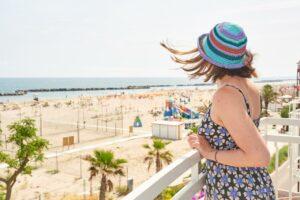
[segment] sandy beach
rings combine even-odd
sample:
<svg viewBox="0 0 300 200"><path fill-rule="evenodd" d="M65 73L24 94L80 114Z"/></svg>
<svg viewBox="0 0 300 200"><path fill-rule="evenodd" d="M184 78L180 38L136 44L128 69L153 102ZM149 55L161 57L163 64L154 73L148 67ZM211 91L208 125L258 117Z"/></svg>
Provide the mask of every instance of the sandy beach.
<svg viewBox="0 0 300 200"><path fill-rule="evenodd" d="M165 105L165 101L171 97L177 101L181 98L189 96L191 100L185 105L196 111L202 106L207 103L211 97L213 90L188 89L166 89L158 91L151 91L141 94L133 94L113 95L98 97L83 97L59 100L45 100L16 103L13 102L2 105L1 118L1 126L3 130L3 137L8 137L9 133L7 129L7 125L16 120L26 117L30 117L35 119L39 134L50 142L50 148L47 154L53 154L105 142L138 135L142 135L151 133L151 123L156 120L162 118L162 114ZM15 188L15 199L35 199L40 194L49 199L58 199L67 194L79 194L84 192L83 184L83 180L86 180L86 192L89 192L88 169L89 164L85 161L81 162L82 179L80 176L80 155L91 154L93 150L83 151L57 157L57 163L55 158L46 159L43 165L37 165L37 168L31 177L20 177ZM109 149L115 152L116 157L125 158L129 161L126 166L127 176L133 178L135 187L147 179L155 172L151 169L148 173L147 166L142 161L147 152L146 150L142 148L142 144L151 142L151 138L147 137L133 140L103 147L105 149ZM174 153L174 160L190 150L185 140L179 140L171 143L167 148ZM143 125L142 127L133 129L133 133L128 133L129 126L133 125L136 116L139 116ZM74 145L67 147L63 147L63 137L74 136ZM1 148L11 151L15 150L13 146L5 145ZM97 191L99 181L95 180L93 185L94 191ZM116 186L120 182L119 177L113 177ZM126 184L126 177L121 179L122 186ZM59 172L56 174L50 173L58 167ZM80 126L78 135L77 123Z"/></svg>
<svg viewBox="0 0 300 200"><path fill-rule="evenodd" d="M177 102L186 97L190 98L189 102L181 103L195 111L199 111L203 105L207 105L213 94L214 89L183 89L166 89L146 92L141 94L130 94L112 95L97 97L83 97L55 100L41 100L37 102L32 101L19 103L12 102L0 105L1 113L1 127L4 131L1 137L4 140L9 134L7 129L7 125L16 120L26 117L30 117L35 119L39 134L50 142L50 147L46 154L49 158L42 164L36 164L37 169L34 171L32 176L22 176L18 178L18 181L14 189L14 199L21 200L26 200L37 199L41 196L46 199L60 199L71 194L81 195L90 193L90 185L88 168L89 164L85 161L81 159L81 157L92 153L94 149L105 149L112 150L117 158L125 158L129 162L125 165L126 177L111 177L115 186L122 185L126 185L127 178L133 178L134 188L154 174L154 168L147 170L147 164L143 163L143 159L148 152L141 145L152 142L148 135L151 133L151 123L158 119L162 119L162 113L164 109L165 101L171 97ZM183 155L190 150L185 139L174 141L166 147L174 154L174 160ZM129 126L133 125L136 116L140 117L143 126L139 128L133 128L133 132L129 134ZM74 136L74 145L63 147L63 137ZM95 179L92 184L92 191L97 193L99 185L99 179ZM9 146L4 144L1 148L10 152L15 150L13 146ZM120 199L113 191L111 194L115 199ZM52 156L56 154L60 156Z"/></svg>

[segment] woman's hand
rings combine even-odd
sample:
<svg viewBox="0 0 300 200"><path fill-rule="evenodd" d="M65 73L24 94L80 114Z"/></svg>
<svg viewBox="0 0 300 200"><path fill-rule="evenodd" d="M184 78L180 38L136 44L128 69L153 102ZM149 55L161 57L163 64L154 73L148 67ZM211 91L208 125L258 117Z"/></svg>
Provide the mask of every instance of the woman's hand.
<svg viewBox="0 0 300 200"><path fill-rule="evenodd" d="M208 142L205 138L204 136L200 136L196 134L192 134L188 136L188 142L191 148L196 149L197 149L202 156L208 159L213 159L213 155L212 154L214 151L211 147Z"/></svg>

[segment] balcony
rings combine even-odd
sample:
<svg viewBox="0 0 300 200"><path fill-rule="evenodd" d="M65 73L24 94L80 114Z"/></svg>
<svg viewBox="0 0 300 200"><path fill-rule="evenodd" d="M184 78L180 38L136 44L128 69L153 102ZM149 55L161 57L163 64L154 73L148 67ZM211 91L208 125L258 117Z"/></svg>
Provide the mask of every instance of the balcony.
<svg viewBox="0 0 300 200"><path fill-rule="evenodd" d="M294 161L299 160L300 147L300 138L299 133L300 123L300 119L292 118L285 119L283 118L262 118L260 126L264 139L271 145L275 153L275 170L271 175L275 189L277 198L282 199L287 199L291 200L294 196L300 194L294 191L299 190L298 181L300 181L300 175L299 164ZM192 150L179 159L178 159L142 184L122 199L125 200L152 200L156 197L167 187L184 174L187 173L191 174L191 181L183 187L173 198L175 200L186 200L191 199L195 194L201 190L204 185L205 178L205 174L199 172L201 171L198 164L202 158L196 150ZM279 145L283 144L288 144L288 160L283 165L279 167ZM280 134L272 129L269 131L272 125L287 125L291 128L288 134ZM282 189L282 184L283 185L286 190ZM285 193L286 197L282 197Z"/></svg>

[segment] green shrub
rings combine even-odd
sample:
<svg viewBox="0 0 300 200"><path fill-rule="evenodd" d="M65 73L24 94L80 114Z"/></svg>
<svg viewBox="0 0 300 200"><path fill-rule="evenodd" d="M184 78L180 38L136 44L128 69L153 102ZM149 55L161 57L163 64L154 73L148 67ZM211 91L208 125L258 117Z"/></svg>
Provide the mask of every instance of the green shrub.
<svg viewBox="0 0 300 200"><path fill-rule="evenodd" d="M198 126L194 126L189 129L193 132L191 133L197 133L198 131Z"/></svg>
<svg viewBox="0 0 300 200"><path fill-rule="evenodd" d="M281 109L280 114L280 116L283 118L289 118L289 106L285 106Z"/></svg>
<svg viewBox="0 0 300 200"><path fill-rule="evenodd" d="M288 145L284 146L279 150L279 156L278 165L280 166L287 160L288 156ZM270 164L269 164L268 168L268 172L271 173L275 170L275 158L276 154L274 154L271 158Z"/></svg>

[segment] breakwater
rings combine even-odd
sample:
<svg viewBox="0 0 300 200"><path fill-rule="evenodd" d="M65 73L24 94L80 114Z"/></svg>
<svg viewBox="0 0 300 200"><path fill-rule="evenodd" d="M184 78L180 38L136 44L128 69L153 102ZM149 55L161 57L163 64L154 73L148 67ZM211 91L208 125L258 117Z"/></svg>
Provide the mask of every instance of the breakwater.
<svg viewBox="0 0 300 200"><path fill-rule="evenodd" d="M196 86L213 85L209 83L199 83L197 84L187 84L167 85L151 85L137 86L117 87L100 87L80 88L46 88L36 89L18 90L14 91L16 92L6 93L0 93L0 96L18 96L25 95L29 93L49 92L64 92L83 91L92 91L111 90L130 90L149 89L154 88L173 87L177 87L192 86Z"/></svg>
<svg viewBox="0 0 300 200"><path fill-rule="evenodd" d="M16 92L6 93L0 93L0 96L17 96L26 95L27 93L31 93L48 92L59 92L84 91L89 91L108 90L122 90L141 89L148 89L151 87L149 86L129 86L127 87L115 87L99 88L95 87L89 88L46 88L36 89L18 90L14 91Z"/></svg>

